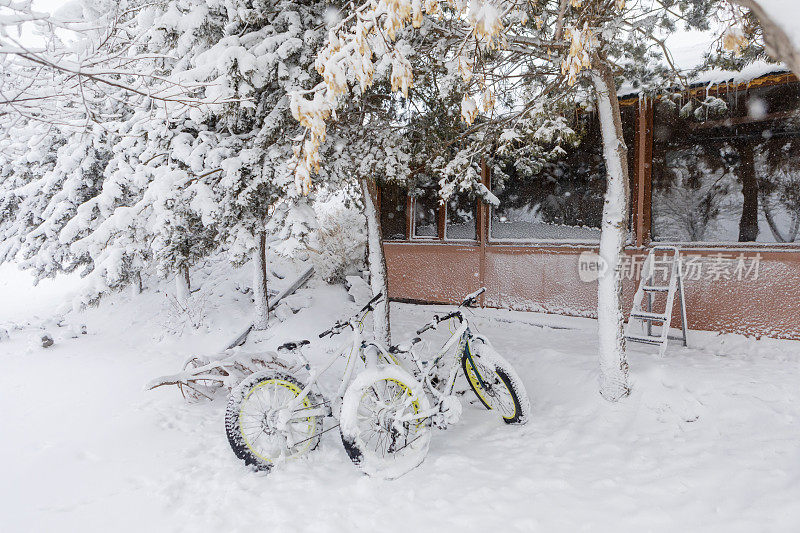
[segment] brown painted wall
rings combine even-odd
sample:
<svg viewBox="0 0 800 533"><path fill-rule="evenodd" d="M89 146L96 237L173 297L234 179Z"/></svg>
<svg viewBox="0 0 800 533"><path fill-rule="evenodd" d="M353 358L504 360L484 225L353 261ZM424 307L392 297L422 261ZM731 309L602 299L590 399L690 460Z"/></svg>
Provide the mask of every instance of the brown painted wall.
<svg viewBox="0 0 800 533"><path fill-rule="evenodd" d="M394 299L443 303L457 303L466 294L485 284L487 288L484 304L493 307L591 317L596 317L596 283L583 283L578 276L578 258L581 251L592 248L489 245L485 247L484 279L481 281L481 246L441 243L386 242L385 247L389 276L389 295ZM741 252L747 260L753 260L757 253L761 255L758 279L687 280L685 285L689 329L738 333L748 335L800 339L800 252L758 249ZM710 249L690 249L683 250L688 254L701 254L704 267L715 261L715 254L722 252L728 257L738 256L740 250ZM625 280L625 309L630 309L638 281ZM676 327L681 323L676 304L672 324ZM647 253L631 249L629 255Z"/></svg>
<svg viewBox="0 0 800 533"><path fill-rule="evenodd" d="M459 301L459 297L471 292L480 286L480 247L476 245L467 245L432 243L408 243L384 242L389 278L389 298L438 303L447 303ZM465 291L464 287L476 287Z"/></svg>

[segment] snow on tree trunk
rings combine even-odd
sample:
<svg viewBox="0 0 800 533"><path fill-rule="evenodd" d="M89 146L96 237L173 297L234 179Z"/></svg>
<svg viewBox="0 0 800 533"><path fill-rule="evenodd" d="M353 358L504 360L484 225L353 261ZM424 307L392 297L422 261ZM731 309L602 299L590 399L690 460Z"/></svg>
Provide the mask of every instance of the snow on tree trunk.
<svg viewBox="0 0 800 533"><path fill-rule="evenodd" d="M376 304L373 316L373 328L375 339L388 346L391 342L388 295L388 283L379 214L375 205L375 185L373 181L366 179L360 179L361 183L368 233L368 266L370 273L370 282L373 296L383 292L384 298Z"/></svg>
<svg viewBox="0 0 800 533"><path fill-rule="evenodd" d="M732 3L740 5L750 10L760 22L767 51L774 58L785 63L796 75L800 76L800 31L794 29L793 36L787 33L787 28L796 28L796 19L800 12L800 8L794 0L783 0L779 2L772 0L728 0Z"/></svg>
<svg viewBox="0 0 800 533"><path fill-rule="evenodd" d="M266 236L263 232L258 234L257 239L257 245L254 251L253 260L253 269L254 316L253 327L257 330L263 330L267 329L269 317L266 254Z"/></svg>
<svg viewBox="0 0 800 533"><path fill-rule="evenodd" d="M621 262L627 231L629 187L627 161L627 149L625 145L615 84L611 69L602 61L592 72L592 79L597 95L597 106L602 134L604 158L606 164L607 186L604 203L599 254L608 268L598 281L598 309L600 380L600 393L608 401L617 401L629 393L624 326L624 316L621 308L622 292Z"/></svg>
<svg viewBox="0 0 800 533"><path fill-rule="evenodd" d="M142 290L142 281L140 272L135 272L132 276L130 288L131 294L133 296L137 296L141 294Z"/></svg>
<svg viewBox="0 0 800 533"><path fill-rule="evenodd" d="M181 305L185 307L189 298L190 290L190 280L188 267L184 266L179 268L179 270L175 278L176 284L176 298Z"/></svg>

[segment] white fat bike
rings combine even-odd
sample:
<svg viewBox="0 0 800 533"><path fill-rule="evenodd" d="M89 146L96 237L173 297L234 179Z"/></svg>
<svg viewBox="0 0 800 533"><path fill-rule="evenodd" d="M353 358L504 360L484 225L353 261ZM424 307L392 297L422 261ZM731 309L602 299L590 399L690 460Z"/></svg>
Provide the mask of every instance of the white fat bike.
<svg viewBox="0 0 800 533"><path fill-rule="evenodd" d="M413 363L411 375L397 364L368 369L357 376L345 392L339 418L342 441L351 460L366 474L392 479L398 477L421 464L427 452L433 427L444 429L460 419L462 408L460 400L455 392L456 381L461 372L483 406L498 413L506 424L524 424L530 416L531 407L524 386L511 365L495 351L487 339L475 333L462 309L473 306L485 287L466 297L458 309L443 316L436 316L416 332L420 335L446 321L458 321L456 329L433 358L422 359L413 348L422 340L417 336L404 345L390 347L388 355L400 355L406 364Z"/></svg>
<svg viewBox="0 0 800 533"><path fill-rule="evenodd" d="M336 428L338 424L324 429L324 418L338 415L344 393L354 374L357 366L376 367L379 359L385 365L397 363L395 357L375 343L365 341L362 334L364 319L383 295L379 294L349 319L338 322L318 337L334 336L348 330L352 333L349 340L342 346L320 367L313 366L301 351L311 342L307 340L288 342L280 346L272 357L270 368L251 374L232 389L226 409L225 424L228 440L236 456L255 469L268 471L276 464L303 455L316 447L322 434ZM342 357L346 357L346 364L336 392L332 396L325 393L317 379ZM328 397L335 399L332 404Z"/></svg>
<svg viewBox="0 0 800 533"><path fill-rule="evenodd" d="M530 406L524 388L512 367L496 353L485 338L474 333L460 308L472 306L485 288L467 297L457 310L442 317L436 316L418 331L419 335L445 321L458 320L460 325L433 360L422 360L412 348L421 341L417 336L407 344L386 349L374 342L365 341L361 333L364 319L382 295L377 296L349 320L339 322L319 337L333 336L350 329L351 339L322 367L316 370L300 352L309 341L286 343L278 351L294 354L295 363L285 365L286 371L266 370L252 375L232 391L226 414L226 432L235 454L247 464L262 470L269 470L277 463L303 455L315 447L323 433L339 427L343 445L354 464L367 474L390 479L397 478L421 464L427 453L433 427L444 428L459 421L462 406L454 391L456 379L461 371L482 404L488 409L497 410L506 423L524 424L529 416ZM317 382L319 375L329 369L340 356L347 356L347 362L332 404L326 399ZM397 355L408 355L415 368L409 373ZM338 417L340 423L325 429L322 422L325 417ZM353 378L359 360L365 368ZM454 356L445 357L455 345Z"/></svg>

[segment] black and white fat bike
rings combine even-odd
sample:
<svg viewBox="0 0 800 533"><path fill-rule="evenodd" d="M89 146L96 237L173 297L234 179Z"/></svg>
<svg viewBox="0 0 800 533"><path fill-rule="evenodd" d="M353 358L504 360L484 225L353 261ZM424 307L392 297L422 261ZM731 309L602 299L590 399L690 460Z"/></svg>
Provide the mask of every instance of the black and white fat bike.
<svg viewBox="0 0 800 533"><path fill-rule="evenodd" d="M525 388L512 366L498 354L485 337L476 333L462 309L474 306L485 287L466 297L456 310L443 316L434 316L432 320L417 331L417 336L448 321L457 328L434 357L425 359L419 356L414 348L422 339L418 336L405 345L389 347L388 355L401 357L402 363L394 356L391 363L367 369L356 377L345 392L339 416L341 437L349 457L361 470L370 475L392 479L400 476L421 464L427 453L433 427L442 429L459 421L462 411L462 404L455 390L457 377L463 373L469 386L484 407L497 412L506 424L524 424L529 419L531 408ZM410 372L400 365L414 365Z"/></svg>
<svg viewBox="0 0 800 533"><path fill-rule="evenodd" d="M321 366L312 365L303 353L303 347L311 343L307 340L288 342L279 347L269 368L252 374L232 389L226 409L225 424L228 440L235 454L247 464L259 470L269 471L274 465L303 455L316 447L322 434L338 426L324 427L324 418L338 416L343 396L358 366L370 368L393 365L397 363L396 357L379 345L364 339L362 333L364 319L381 298L380 293L349 319L340 321L318 337L331 337L347 331L351 333L349 339ZM346 364L337 389L333 395L325 393L318 381L319 376L328 370L342 357L346 358Z"/></svg>

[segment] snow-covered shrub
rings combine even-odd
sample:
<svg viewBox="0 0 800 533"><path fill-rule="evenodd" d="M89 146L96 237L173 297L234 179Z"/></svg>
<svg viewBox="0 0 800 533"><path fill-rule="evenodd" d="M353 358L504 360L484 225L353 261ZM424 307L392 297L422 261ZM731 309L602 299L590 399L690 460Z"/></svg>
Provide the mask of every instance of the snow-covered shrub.
<svg viewBox="0 0 800 533"><path fill-rule="evenodd" d="M363 214L353 207L347 207L341 204L339 206L322 209L318 209L318 227L313 237L311 248L313 252L312 256L317 274L328 283L342 283L347 276L355 273L364 266L366 246L366 223Z"/></svg>
<svg viewBox="0 0 800 533"><path fill-rule="evenodd" d="M184 301L169 294L166 295L167 303L164 315L163 329L169 334L176 336L180 336L188 330L197 330L207 326L207 312L208 294L201 290L195 293L190 294L188 298Z"/></svg>

